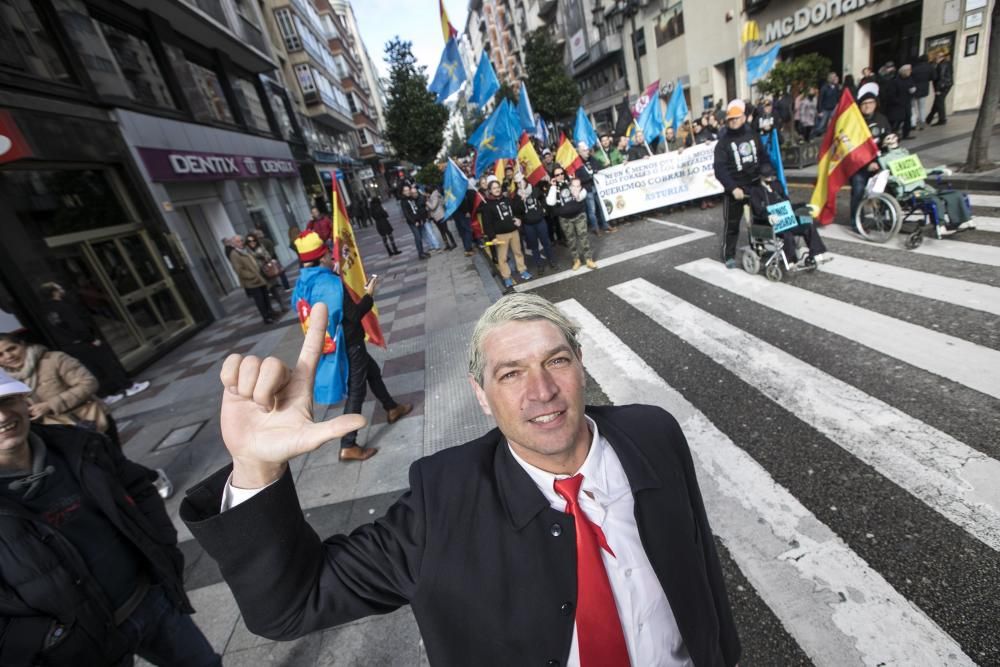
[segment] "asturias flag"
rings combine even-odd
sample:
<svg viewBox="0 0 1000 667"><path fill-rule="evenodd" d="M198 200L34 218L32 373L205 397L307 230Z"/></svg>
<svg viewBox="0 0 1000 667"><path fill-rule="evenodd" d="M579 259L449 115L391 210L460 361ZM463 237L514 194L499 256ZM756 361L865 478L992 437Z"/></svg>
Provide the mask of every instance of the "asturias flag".
<svg viewBox="0 0 1000 667"><path fill-rule="evenodd" d="M666 126L671 127L676 131L682 126L689 113L688 107L684 95L682 83L679 79L675 86L667 107L666 114L664 121Z"/></svg>
<svg viewBox="0 0 1000 667"><path fill-rule="evenodd" d="M761 137L762 142L765 148L778 180L782 185L784 192L788 194L788 186L783 166L781 155L777 129L773 128L770 133Z"/></svg>
<svg viewBox="0 0 1000 667"><path fill-rule="evenodd" d="M576 175L575 173L583 164L582 160L570 141L562 132L555 157L556 162L561 165L570 176Z"/></svg>
<svg viewBox="0 0 1000 667"><path fill-rule="evenodd" d="M516 117L512 121L510 105L505 98L489 117L476 130L467 142L476 148L476 178L480 177L487 168L499 159L513 158L517 156L517 135L515 131Z"/></svg>
<svg viewBox="0 0 1000 667"><path fill-rule="evenodd" d="M845 88L826 130L819 153L820 157L817 174L817 179L810 202L819 213L816 217L821 224L830 224L835 217L837 192L860 169L864 167L878 156L878 148L864 119L850 91Z"/></svg>
<svg viewBox="0 0 1000 667"><path fill-rule="evenodd" d="M534 185L541 181L547 174L547 173L527 133L522 133L519 144L517 159L523 173L526 181Z"/></svg>
<svg viewBox="0 0 1000 667"><path fill-rule="evenodd" d="M464 199L468 188L468 178L457 164L453 160L449 159L445 170L443 186L444 188L444 218L447 219L452 217L459 207Z"/></svg>
<svg viewBox="0 0 1000 667"><path fill-rule="evenodd" d="M591 149L599 140L597 135L583 107L579 106L577 111L573 133L574 141L577 143L584 142Z"/></svg>
<svg viewBox="0 0 1000 667"><path fill-rule="evenodd" d="M773 47L764 53L747 58L746 62L748 82L751 86L764 77L773 69L779 55L781 45L777 42Z"/></svg>
<svg viewBox="0 0 1000 667"><path fill-rule="evenodd" d="M430 91L437 94L437 102L440 103L459 90L466 79L466 75L462 64L456 39L452 38L448 40L443 52L436 74L428 89Z"/></svg>
<svg viewBox="0 0 1000 667"><path fill-rule="evenodd" d="M468 102L481 107L491 100L500 87L496 74L490 61L484 50L479 63L473 81L473 86L472 95L469 97Z"/></svg>
<svg viewBox="0 0 1000 667"><path fill-rule="evenodd" d="M657 92L643 109L636 121L636 126L642 130L647 144L651 144L658 140L663 134L664 130L664 124L663 113L658 94Z"/></svg>
<svg viewBox="0 0 1000 667"><path fill-rule="evenodd" d="M367 275L364 270L362 260L346 210L337 180L335 178L332 189L333 235L334 253L340 264L340 275L349 296L356 303L360 302L364 294ZM378 309L375 305L361 320L368 341L383 348L386 346L378 318Z"/></svg>
<svg viewBox="0 0 1000 667"><path fill-rule="evenodd" d="M535 131L535 124L534 113L529 99L525 81L521 81L520 85L518 109L518 113L520 121L520 129L526 132L531 133Z"/></svg>

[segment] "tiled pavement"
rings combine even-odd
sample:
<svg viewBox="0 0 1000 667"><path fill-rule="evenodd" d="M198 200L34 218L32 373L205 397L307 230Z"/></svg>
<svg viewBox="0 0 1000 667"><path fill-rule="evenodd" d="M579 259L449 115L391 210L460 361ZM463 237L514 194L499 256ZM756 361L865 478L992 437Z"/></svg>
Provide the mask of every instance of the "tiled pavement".
<svg viewBox="0 0 1000 667"><path fill-rule="evenodd" d="M340 464L335 442L291 463L303 509L318 533L324 536L347 531L380 515L408 486L408 466L419 457L482 435L494 423L483 415L466 381L465 353L474 322L501 291L482 255L467 259L460 250L436 254L426 261L418 261L410 233L393 201L387 203L401 255L389 258L372 227L355 230L368 272L381 275L376 301L388 349L371 348L372 356L380 363L387 386L397 401L414 403L414 412L395 424L387 425L384 410L369 397L362 410L370 423L359 435L359 443L379 447L379 455L362 463ZM186 556L186 584L198 613L194 618L229 665L423 665L426 661L415 622L408 608L281 644L250 635L214 562L203 553L176 515L185 489L228 462L218 427L219 373L223 359L231 352L278 356L290 364L296 358L302 337L292 313L273 325L264 325L242 293L234 293L226 303L230 315L208 327L141 375L153 383L150 389L113 407L124 437L126 455L148 466L165 468L178 491L167 503ZM619 233L592 239L598 259L677 236L678 230L641 221ZM343 405L318 407L317 419L340 414ZM556 251L560 271L568 268L569 259L564 249Z"/></svg>

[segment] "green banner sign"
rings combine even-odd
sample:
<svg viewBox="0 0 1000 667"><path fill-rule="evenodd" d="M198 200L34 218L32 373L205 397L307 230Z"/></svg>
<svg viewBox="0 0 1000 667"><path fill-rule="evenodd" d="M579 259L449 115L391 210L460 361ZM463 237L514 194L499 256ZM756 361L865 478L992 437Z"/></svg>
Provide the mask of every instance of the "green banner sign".
<svg viewBox="0 0 1000 667"><path fill-rule="evenodd" d="M898 179L905 185L907 185L925 180L927 175L922 163L917 155L912 154L888 162L888 166L891 174Z"/></svg>

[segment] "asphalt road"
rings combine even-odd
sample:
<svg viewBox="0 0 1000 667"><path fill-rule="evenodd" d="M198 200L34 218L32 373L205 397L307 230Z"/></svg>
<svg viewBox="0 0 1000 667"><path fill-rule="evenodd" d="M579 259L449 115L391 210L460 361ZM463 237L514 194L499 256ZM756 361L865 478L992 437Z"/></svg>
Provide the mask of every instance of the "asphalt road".
<svg viewBox="0 0 1000 667"><path fill-rule="evenodd" d="M836 259L815 273L790 275L779 285L737 269L728 272L717 263L721 208L703 211L693 208L625 225L620 232L595 240L599 270L559 274L523 284L560 304L582 324L591 401L656 403L676 414L689 438L744 644L744 664L1000 664L1000 384L1000 233L976 230L951 239L926 241L920 253L907 251L895 240L883 246L848 240L846 226L825 235ZM997 209L975 208L976 214L997 217Z"/></svg>

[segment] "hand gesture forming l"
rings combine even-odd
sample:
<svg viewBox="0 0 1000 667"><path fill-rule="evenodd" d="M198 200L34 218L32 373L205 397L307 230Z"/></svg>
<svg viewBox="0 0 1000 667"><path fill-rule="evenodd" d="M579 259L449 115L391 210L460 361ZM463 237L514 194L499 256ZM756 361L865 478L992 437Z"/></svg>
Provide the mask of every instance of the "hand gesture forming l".
<svg viewBox="0 0 1000 667"><path fill-rule="evenodd" d="M268 357L262 360L254 356L230 355L223 364L220 376L224 388L220 420L223 440L234 461L232 485L239 488L260 488L273 482L283 474L289 460L318 448L327 442L366 425L365 417L355 414L344 415L325 422L314 422L312 416L314 379L321 353L328 316L326 306L320 303L313 306L309 327L294 370L290 369L277 357Z"/></svg>

